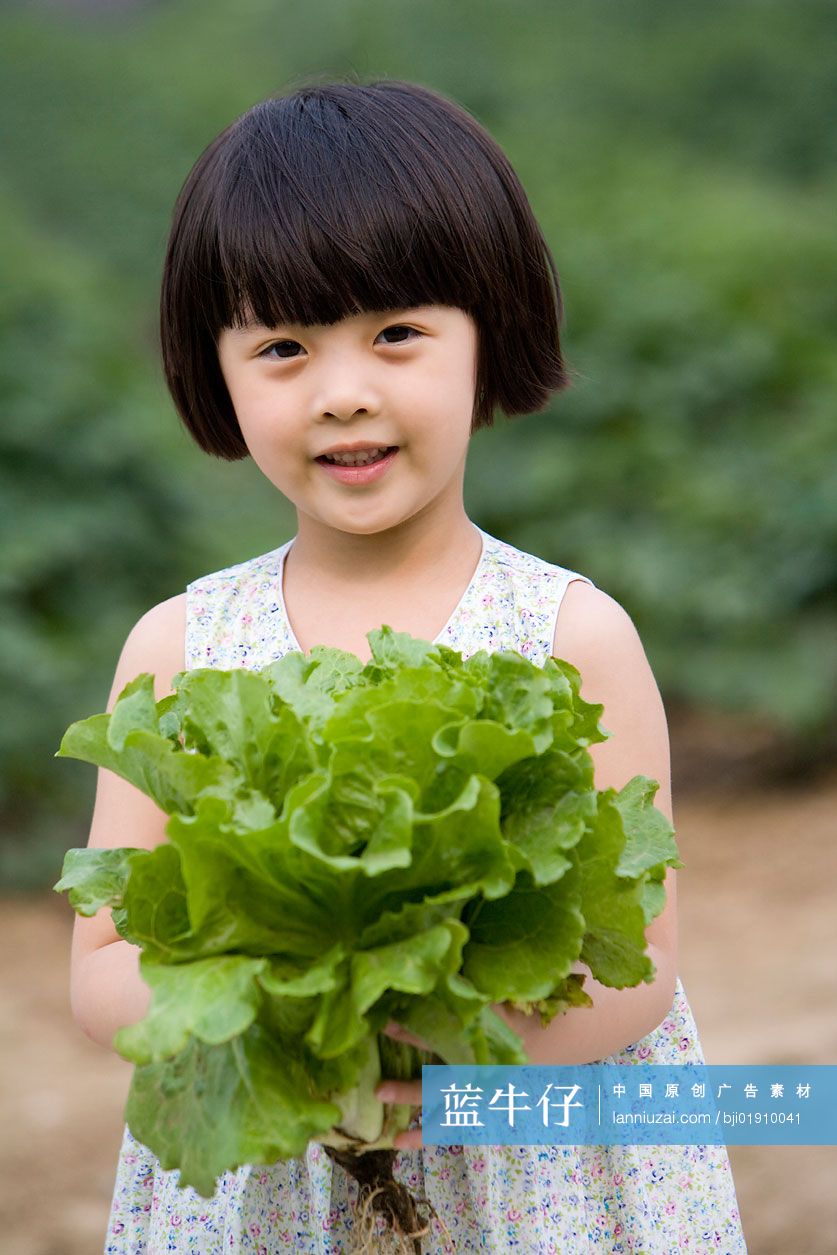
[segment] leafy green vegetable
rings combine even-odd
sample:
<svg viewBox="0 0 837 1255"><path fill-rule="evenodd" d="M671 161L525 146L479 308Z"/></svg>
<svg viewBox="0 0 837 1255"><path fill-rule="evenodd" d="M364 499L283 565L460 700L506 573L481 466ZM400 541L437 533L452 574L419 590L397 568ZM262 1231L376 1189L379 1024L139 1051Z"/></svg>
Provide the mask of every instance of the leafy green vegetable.
<svg viewBox="0 0 837 1255"><path fill-rule="evenodd" d="M153 849L69 849L56 887L82 916L110 906L119 935L142 949L140 970L153 995L145 1020L118 1030L113 1044L135 1067L125 1118L135 1136L206 1198L221 1173L241 1165L302 1156L309 1139L352 1152L390 1149L411 1108L383 1106L373 1095L380 1078L418 1076L422 1062L527 1063L520 1039L491 1007L500 1001L539 1014L544 1025L567 1008L591 1004L573 964L580 958L601 983L619 988L654 979L643 930L664 907L664 870L681 866L670 823L652 804L659 783L638 775L621 790L596 791L589 746L608 738L597 722L604 708L581 700L579 671L558 658L538 667L511 650L470 656L384 627L369 633L371 661L328 647L288 654L262 671L197 669L177 674L172 695L156 703L152 676L143 672L124 688L111 713L71 724L57 753L106 767L135 784L168 814L167 842ZM381 1031L392 1018L433 1046L432 1054L394 1041Z"/></svg>

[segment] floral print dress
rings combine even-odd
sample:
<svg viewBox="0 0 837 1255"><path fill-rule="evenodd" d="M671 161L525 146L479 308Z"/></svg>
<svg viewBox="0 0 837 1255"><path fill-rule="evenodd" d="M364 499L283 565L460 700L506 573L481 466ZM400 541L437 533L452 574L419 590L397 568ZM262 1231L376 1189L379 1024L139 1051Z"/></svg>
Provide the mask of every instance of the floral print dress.
<svg viewBox="0 0 837 1255"><path fill-rule="evenodd" d="M397 1152L393 1174L420 1197L426 1197L445 1224L433 1216L421 1246L425 1255L507 1255L668 1255L683 1251L691 1255L747 1255L727 1151L724 1146L429 1146ZM154 1155L125 1126L104 1248L105 1255L273 1255L341 1255L348 1250L358 1187L317 1143L309 1143L304 1158L262 1166L242 1166L219 1177L211 1200L178 1185L178 1170L163 1171ZM541 665L551 653L558 610L569 581L586 577L508 545L480 529L482 552L468 587L436 639L468 656L479 650L513 649ZM260 668L298 646L283 601L283 565L293 539L273 551L197 579L187 587L186 667ZM664 1020L647 1036L601 1061L622 1064L705 1062L688 1000L678 977L672 1005Z"/></svg>

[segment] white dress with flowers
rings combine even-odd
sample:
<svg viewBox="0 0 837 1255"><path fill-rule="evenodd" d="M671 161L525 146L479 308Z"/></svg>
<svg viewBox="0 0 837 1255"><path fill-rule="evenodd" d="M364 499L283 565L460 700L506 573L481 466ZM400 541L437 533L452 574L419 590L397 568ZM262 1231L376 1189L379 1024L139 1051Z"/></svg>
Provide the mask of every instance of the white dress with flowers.
<svg viewBox="0 0 837 1255"><path fill-rule="evenodd" d="M421 1245L425 1255L518 1252L522 1255L669 1255L682 1250L691 1255L747 1255L728 1156L724 1146L433 1146L397 1152L393 1172L416 1196L427 1198L444 1221L447 1233L434 1217ZM262 1166L243 1166L220 1177L211 1200L178 1186L178 1170L163 1171L154 1155L125 1126L104 1250L107 1255L280 1255L345 1255L357 1197L357 1186L317 1143L309 1144L304 1158ZM513 649L541 665L551 653L558 610L568 582L586 577L515 548L480 530L483 549L471 582L436 640L469 656L479 650ZM261 668L298 646L291 628L282 597L283 562L291 540L277 549L198 579L187 587L186 667ZM601 1061L620 1064L705 1062L689 1005L678 977L672 1006L664 1020L647 1036Z"/></svg>

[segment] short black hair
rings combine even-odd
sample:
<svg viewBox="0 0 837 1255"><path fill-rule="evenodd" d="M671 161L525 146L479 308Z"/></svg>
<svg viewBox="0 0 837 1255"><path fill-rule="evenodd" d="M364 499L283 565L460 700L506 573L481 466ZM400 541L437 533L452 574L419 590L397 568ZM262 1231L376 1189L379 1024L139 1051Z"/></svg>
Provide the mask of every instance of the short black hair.
<svg viewBox="0 0 837 1255"><path fill-rule="evenodd" d="M556 266L519 179L499 145L466 109L427 86L385 78L366 83L344 79L304 85L256 103L210 142L190 171L175 203L162 276L160 327L163 370L178 413L200 448L230 462L249 456L218 361L217 342L223 328L242 327L253 313L264 326L330 324L353 314L436 304L460 308L475 319L479 342L472 430L492 425L495 406L510 416L542 410L553 393L569 385L559 342L562 302Z"/></svg>

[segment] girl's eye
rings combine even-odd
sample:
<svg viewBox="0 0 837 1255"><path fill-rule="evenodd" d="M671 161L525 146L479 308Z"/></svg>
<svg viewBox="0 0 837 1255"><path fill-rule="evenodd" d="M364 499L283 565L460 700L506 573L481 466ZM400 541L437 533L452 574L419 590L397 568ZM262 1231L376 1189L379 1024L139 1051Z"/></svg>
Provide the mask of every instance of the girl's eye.
<svg viewBox="0 0 837 1255"><path fill-rule="evenodd" d="M292 340L284 340L270 345L260 352L257 356L266 358L271 354L274 349L281 350L289 346L294 349L302 347L296 342ZM289 360L295 355L288 355L280 352L278 359L273 360Z"/></svg>
<svg viewBox="0 0 837 1255"><path fill-rule="evenodd" d="M386 328L379 334L384 335L393 332L407 332L409 336L418 336L422 333L411 327L398 324ZM399 339L394 343L406 343L407 341L403 339Z"/></svg>

